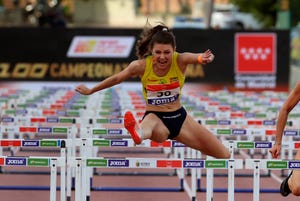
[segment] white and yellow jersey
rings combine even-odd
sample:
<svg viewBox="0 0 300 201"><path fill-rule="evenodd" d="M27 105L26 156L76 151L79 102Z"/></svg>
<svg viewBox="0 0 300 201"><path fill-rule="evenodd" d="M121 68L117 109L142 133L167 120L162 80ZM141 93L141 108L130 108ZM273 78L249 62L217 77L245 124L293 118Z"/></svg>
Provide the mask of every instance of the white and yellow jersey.
<svg viewBox="0 0 300 201"><path fill-rule="evenodd" d="M141 79L143 87L143 95L145 100L147 104L152 105L162 105L174 102L178 100L181 95L181 91L185 81L185 77L178 66L177 61L178 53L176 52L173 54L171 68L165 76L158 76L154 73L153 68L153 59L151 55L146 58L146 66L144 74Z"/></svg>

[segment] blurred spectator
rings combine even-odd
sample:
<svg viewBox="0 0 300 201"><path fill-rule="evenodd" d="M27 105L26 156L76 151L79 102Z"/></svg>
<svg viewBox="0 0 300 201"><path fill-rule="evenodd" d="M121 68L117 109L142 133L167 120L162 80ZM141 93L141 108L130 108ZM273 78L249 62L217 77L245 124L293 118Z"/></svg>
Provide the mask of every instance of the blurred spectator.
<svg viewBox="0 0 300 201"><path fill-rule="evenodd" d="M26 24L34 25L38 22L37 21L35 14L35 4L33 0L26 0L25 3L25 4L22 11L23 11L23 22Z"/></svg>
<svg viewBox="0 0 300 201"><path fill-rule="evenodd" d="M51 1L49 4L48 0L39 0L37 4L38 18L38 22L39 26L43 27L47 26L54 27L64 27L66 26L66 22L64 16L64 11L62 6L61 5L61 0L53 1L54 3L51 4Z"/></svg>
<svg viewBox="0 0 300 201"><path fill-rule="evenodd" d="M297 26L293 36L292 35L291 48L291 60L292 64L297 66L300 67L300 24L299 22L298 26Z"/></svg>

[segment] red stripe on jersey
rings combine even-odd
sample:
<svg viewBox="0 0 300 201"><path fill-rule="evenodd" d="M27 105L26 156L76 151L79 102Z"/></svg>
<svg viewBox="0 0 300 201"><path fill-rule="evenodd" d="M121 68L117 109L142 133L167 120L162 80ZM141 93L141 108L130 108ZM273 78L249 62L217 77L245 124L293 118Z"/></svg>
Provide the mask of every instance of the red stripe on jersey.
<svg viewBox="0 0 300 201"><path fill-rule="evenodd" d="M153 84L147 85L146 89L149 91L154 91L169 90L174 89L180 87L179 81L176 82L168 84Z"/></svg>

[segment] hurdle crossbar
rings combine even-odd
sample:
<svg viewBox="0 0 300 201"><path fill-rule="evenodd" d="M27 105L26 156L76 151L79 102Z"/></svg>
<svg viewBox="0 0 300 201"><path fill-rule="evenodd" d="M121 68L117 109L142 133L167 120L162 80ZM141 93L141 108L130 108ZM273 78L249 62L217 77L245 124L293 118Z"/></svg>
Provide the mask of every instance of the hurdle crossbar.
<svg viewBox="0 0 300 201"><path fill-rule="evenodd" d="M298 160L287 160L273 159L269 160L257 159L246 159L245 164L245 168L248 169L253 169L253 186L255 187L253 190L253 201L259 201L260 185L260 170L262 169L273 170L292 169L299 169L300 167L300 161Z"/></svg>
<svg viewBox="0 0 300 201"><path fill-rule="evenodd" d="M76 157L69 160L70 166L75 167L76 174L75 181L75 190L76 188L75 197L75 201L80 201L86 197L87 188L90 188L86 173L86 168L92 167L95 168L159 168L170 169L182 168L195 169L199 168L206 169L243 169L243 159L232 159L228 160L218 159L205 160L197 159L176 159L154 158L108 158L92 157L88 158L84 157ZM228 184L230 188L234 188L234 185L230 182L234 182L234 180L230 180ZM197 190L195 184L191 190L195 195ZM212 186L208 184L208 188L212 188ZM234 190L229 192L230 194L234 193ZM196 180L196 178L192 178L192 180ZM193 201L196 198L192 198ZM232 174L233 172L229 173ZM229 196L232 197L233 195Z"/></svg>
<svg viewBox="0 0 300 201"><path fill-rule="evenodd" d="M276 134L276 129L260 128L209 128L209 130L213 133L217 135L234 135L239 136L237 135L245 136L249 135L262 136L271 136ZM291 136L298 137L300 134L299 130L297 129L287 129L283 131L283 135L286 136Z"/></svg>
<svg viewBox="0 0 300 201"><path fill-rule="evenodd" d="M212 133L218 136L218 135L237 136L273 136L277 133L275 128L225 128L215 127L213 128L208 128ZM107 138L116 136L117 137L122 137L123 134L125 138L126 137L130 137L130 135L126 135L124 134L128 134L127 130L123 128L91 128L87 127L85 128L81 128L81 133L88 133L88 135L96 135L99 137ZM289 136L296 137L300 136L300 130L296 129L287 129L283 131L283 135L285 136Z"/></svg>
<svg viewBox="0 0 300 201"><path fill-rule="evenodd" d="M48 134L67 134L69 133L72 127L58 126L14 126L8 125L10 126L2 125L1 127L1 131L2 133L6 132L9 133L23 133Z"/></svg>
<svg viewBox="0 0 300 201"><path fill-rule="evenodd" d="M65 158L61 157L36 157L32 156L28 157L11 157L3 156L1 157L0 158L0 166L15 166L42 167L50 167L50 175L51 173L50 182L50 201L56 201L56 193L57 189L56 185L57 179L57 167L61 167L61 168L65 167L66 163L65 162ZM61 181L60 194L61 200L65 200L65 176L64 178L65 172L61 172ZM8 188L3 188L6 189Z"/></svg>

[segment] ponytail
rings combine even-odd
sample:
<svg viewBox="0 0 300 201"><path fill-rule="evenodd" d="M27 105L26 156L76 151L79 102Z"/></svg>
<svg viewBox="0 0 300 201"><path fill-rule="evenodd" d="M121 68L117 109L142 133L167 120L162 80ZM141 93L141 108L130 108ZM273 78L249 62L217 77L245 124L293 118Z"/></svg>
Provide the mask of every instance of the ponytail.
<svg viewBox="0 0 300 201"><path fill-rule="evenodd" d="M175 49L175 38L173 34L169 31L168 27L163 24L160 24L152 28L148 21L142 32L140 35L140 39L137 41L136 50L136 54L139 59L142 59L150 55L151 55L151 51L154 44L154 43L169 44L171 44Z"/></svg>

